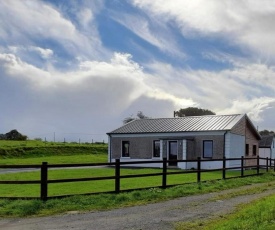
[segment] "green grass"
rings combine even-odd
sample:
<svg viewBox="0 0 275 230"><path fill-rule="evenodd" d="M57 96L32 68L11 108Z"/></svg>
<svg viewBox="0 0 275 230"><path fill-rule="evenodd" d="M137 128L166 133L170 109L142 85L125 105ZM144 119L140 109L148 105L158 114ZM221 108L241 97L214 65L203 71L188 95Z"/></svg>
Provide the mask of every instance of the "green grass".
<svg viewBox="0 0 275 230"><path fill-rule="evenodd" d="M271 230L275 229L275 205L274 207L275 199L275 194L270 196L266 197L250 203L251 204L239 205L237 209L234 213L223 216L209 220L201 221L186 222L180 223L175 224L177 230L190 230L188 229L197 230L251 230ZM254 193L259 193L269 188L265 187L270 185L268 184L262 188L249 192ZM246 191L242 191L243 193L246 192L245 194L251 194ZM273 186L274 189L274 183Z"/></svg>
<svg viewBox="0 0 275 230"><path fill-rule="evenodd" d="M57 146L81 146L98 145L105 145L107 144L103 144L93 143L95 144L90 143L86 143L68 142L48 142L32 140L21 141L11 140L0 140L0 148L6 149L10 148L27 147L43 147L48 146L48 147L52 146L56 147Z"/></svg>
<svg viewBox="0 0 275 230"><path fill-rule="evenodd" d="M114 179L110 180L89 181L81 182L57 183L49 183L48 188L48 196L73 195L91 193L106 192L115 191L115 186ZM84 178L114 176L115 174L115 169L111 167L106 168L88 168L74 169L48 170L48 180L61 179ZM23 184L18 185L14 184L2 184L0 192L0 197L39 197L40 193L40 185L38 184L33 185ZM162 186L162 176L149 176L151 177L123 178L120 182L120 189L125 190L143 188ZM14 180L18 181L29 180L40 180L40 171L35 171L31 172L0 174L0 180ZM167 175L167 185L174 185L188 183L196 183L197 179L196 173L190 173L186 174ZM161 173L163 169L152 169L146 168L140 169L138 168L134 169L124 168L120 170L122 175L151 174L152 173ZM206 173L202 173L202 177L206 180L212 180L221 179L221 172L208 172ZM231 171L227 172L228 177L239 176L240 172L236 171ZM169 169L168 172L178 172L182 170L173 170Z"/></svg>
<svg viewBox="0 0 275 230"><path fill-rule="evenodd" d="M204 229L211 229L232 230L230 229L257 230L271 230L275 229L275 195L273 195L262 199L245 206L240 207L238 212L227 217L226 220L221 220L217 223L211 224Z"/></svg>
<svg viewBox="0 0 275 230"><path fill-rule="evenodd" d="M233 180L225 180L213 181L197 184L196 183L177 186L165 189L154 188L154 189L139 190L131 192L126 192L118 194L106 194L82 196L80 195L59 199L51 199L46 202L43 202L39 200L18 200L0 199L0 217L12 217L35 216L42 216L68 212L71 211L77 211L81 212L99 210L107 210L122 207L145 204L163 201L179 197L197 194L201 194L233 188L251 184L271 181L275 180L273 174L268 173L264 175L255 177L238 178ZM220 228L211 228L215 230Z"/></svg>
<svg viewBox="0 0 275 230"><path fill-rule="evenodd" d="M80 155L101 154L105 154L107 159L107 154L108 144L93 144L63 143L48 142L36 141L8 141L0 140L0 159L23 158L43 157L48 156L63 156Z"/></svg>
<svg viewBox="0 0 275 230"><path fill-rule="evenodd" d="M42 162L47 162L50 164L61 164L72 163L76 164L85 162L86 163L107 163L107 155L105 154L78 154L80 155L75 155L59 156L61 155L55 156L50 156L26 158L11 158L1 159L0 157L0 165L13 165L32 164L42 164Z"/></svg>

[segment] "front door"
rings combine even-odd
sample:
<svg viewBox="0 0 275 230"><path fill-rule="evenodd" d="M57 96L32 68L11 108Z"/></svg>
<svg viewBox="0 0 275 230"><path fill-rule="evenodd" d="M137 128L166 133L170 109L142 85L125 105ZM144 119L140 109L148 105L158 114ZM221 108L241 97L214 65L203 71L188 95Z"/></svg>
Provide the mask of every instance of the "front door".
<svg viewBox="0 0 275 230"><path fill-rule="evenodd" d="M178 142L176 141L169 141L168 151L169 155L169 160L177 160L178 154ZM169 162L169 166L177 166L177 162Z"/></svg>

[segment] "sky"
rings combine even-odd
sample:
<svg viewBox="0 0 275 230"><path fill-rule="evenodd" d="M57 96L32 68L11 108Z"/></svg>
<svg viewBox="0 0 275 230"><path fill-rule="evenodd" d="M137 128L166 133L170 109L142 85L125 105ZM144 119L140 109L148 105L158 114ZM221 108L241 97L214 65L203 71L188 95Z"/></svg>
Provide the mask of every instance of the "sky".
<svg viewBox="0 0 275 230"><path fill-rule="evenodd" d="M210 110L220 115L246 113L259 130L275 130L275 40L275 0L233 0L229 1L211 0L175 0L171 1L163 0L43 0L0 0L0 133L7 133L14 128L31 139L40 138L50 141L70 141L93 142L107 140L107 133L121 126L125 117L134 116L140 111L150 118L173 117L173 111L189 107L197 107Z"/></svg>

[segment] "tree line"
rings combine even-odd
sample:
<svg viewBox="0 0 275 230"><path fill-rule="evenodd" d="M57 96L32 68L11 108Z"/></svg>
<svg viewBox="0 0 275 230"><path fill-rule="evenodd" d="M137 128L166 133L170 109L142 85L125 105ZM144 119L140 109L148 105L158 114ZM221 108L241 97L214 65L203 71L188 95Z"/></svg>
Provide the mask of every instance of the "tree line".
<svg viewBox="0 0 275 230"><path fill-rule="evenodd" d="M203 109L195 107L189 107L187 108L181 109L177 111L174 111L174 117L178 117L193 116L213 115L217 115L212 111L207 109ZM151 118L144 115L142 111L138 111L136 116L135 118L132 114L130 117L126 117L123 121L124 124L126 124L134 120L141 119Z"/></svg>
<svg viewBox="0 0 275 230"><path fill-rule="evenodd" d="M13 130L12 130L9 132L5 134L0 134L0 140L18 140L22 141L27 140L28 137L27 136L20 133L15 129Z"/></svg>

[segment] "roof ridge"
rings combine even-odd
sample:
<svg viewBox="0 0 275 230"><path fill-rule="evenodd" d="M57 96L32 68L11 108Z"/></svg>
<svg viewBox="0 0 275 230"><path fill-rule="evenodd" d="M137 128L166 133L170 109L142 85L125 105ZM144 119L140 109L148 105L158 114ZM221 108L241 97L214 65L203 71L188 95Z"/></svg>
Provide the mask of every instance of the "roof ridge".
<svg viewBox="0 0 275 230"><path fill-rule="evenodd" d="M163 119L180 119L184 118L197 117L207 117L222 116L234 116L245 115L243 114L223 114L221 115L201 115L191 116L175 117L165 117L153 118L149 118L135 119L131 121L132 123L132 121L147 120Z"/></svg>
<svg viewBox="0 0 275 230"><path fill-rule="evenodd" d="M191 116L171 118L151 118L137 119L122 126L116 129L108 134L114 133L120 134L133 133L156 133L179 132L204 131L214 131L229 130L245 115L237 114L232 115L228 114L226 115L213 115L195 116Z"/></svg>

